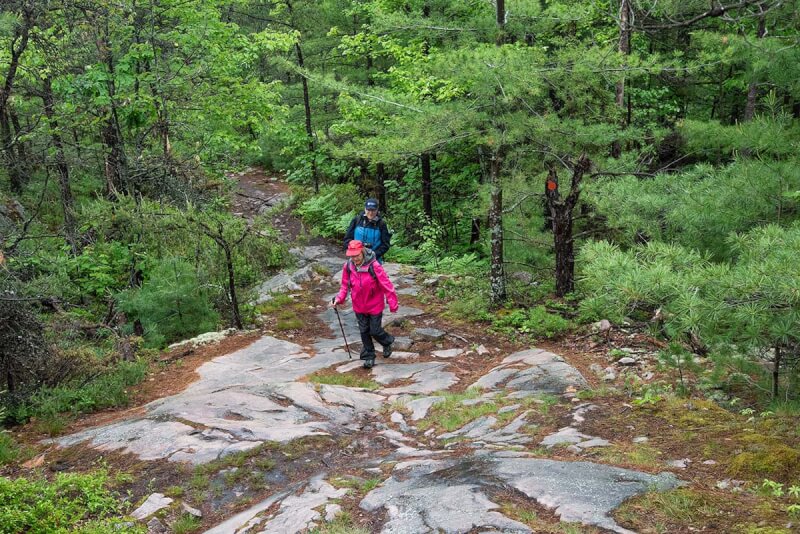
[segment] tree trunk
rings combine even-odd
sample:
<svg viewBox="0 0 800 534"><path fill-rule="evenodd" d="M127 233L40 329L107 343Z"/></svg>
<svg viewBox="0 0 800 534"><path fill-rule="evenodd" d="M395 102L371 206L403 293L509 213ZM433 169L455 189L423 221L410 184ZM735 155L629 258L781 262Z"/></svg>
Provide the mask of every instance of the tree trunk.
<svg viewBox="0 0 800 534"><path fill-rule="evenodd" d="M23 133L21 125L17 114L15 110L12 106L8 106L9 117L14 129L14 135L16 140L17 156L17 160L19 163L21 173L26 177L31 176L32 162L27 150L27 143L20 139Z"/></svg>
<svg viewBox="0 0 800 534"><path fill-rule="evenodd" d="M490 277L491 301L493 306L499 306L506 298L506 291L504 270L503 237L503 227L502 212L503 208L501 175L502 163L502 154L493 151L490 162L490 185L491 189L489 215L488 220L491 244Z"/></svg>
<svg viewBox="0 0 800 534"><path fill-rule="evenodd" d="M631 10L630 0L621 0L620 4L619 19L620 31L618 45L618 50L622 55L626 56L630 54L631 27L630 28ZM625 78L623 74L617 82L615 89L615 101L617 106L624 112L626 107L625 100ZM616 158L620 157L622 149L620 141L614 141L611 148L612 157ZM626 116L627 114L623 112L622 128L627 127L629 120Z"/></svg>
<svg viewBox="0 0 800 534"><path fill-rule="evenodd" d="M504 239L503 226L503 206L501 172L503 163L504 149L501 143L491 150L489 175L490 191L490 203L488 217L488 223L490 239L490 299L492 306L497 307L505 301L506 297L503 244ZM496 0L496 25L497 29L496 44L500 48L506 41L506 33L505 29L506 17L505 4L504 0ZM501 131L505 129L502 124L494 124Z"/></svg>
<svg viewBox="0 0 800 534"><path fill-rule="evenodd" d="M388 209L385 186L386 176L385 163L377 163L376 168L376 176L377 198L378 199L380 208L383 214L388 214Z"/></svg>
<svg viewBox="0 0 800 534"><path fill-rule="evenodd" d="M221 244L225 254L227 270L228 272L229 294L230 295L232 311L235 327L240 330L244 329L240 314L238 301L235 284L235 275L231 249L227 244Z"/></svg>
<svg viewBox="0 0 800 534"><path fill-rule="evenodd" d="M550 212L554 241L554 249L556 257L555 277L556 281L556 296L562 297L574 290L574 243L572 235L573 221L573 211L580 196L580 187L583 176L591 166L591 162L585 155L581 155L574 167L569 191L562 197L556 169L551 168L547 178L546 187L546 196Z"/></svg>
<svg viewBox="0 0 800 534"><path fill-rule="evenodd" d="M110 108L101 132L102 140L107 149L105 158L106 192L107 197L112 198L120 191L127 192L129 184L127 182L127 161L124 148L124 141L119 123L115 95L115 69L113 56L108 38L107 20L103 33L98 40L97 46L102 60L108 70L108 79L106 83L110 104Z"/></svg>
<svg viewBox="0 0 800 534"><path fill-rule="evenodd" d="M12 192L18 195L22 193L26 181L21 169L18 159L17 153L14 147L15 142L12 133L8 115L6 110L0 110L0 142L2 146L5 164L9 178Z"/></svg>
<svg viewBox="0 0 800 534"><path fill-rule="evenodd" d="M754 117L756 108L758 92L758 84L754 81L749 84L748 89L746 103L744 113L744 121L751 121ZM757 34L757 39L762 39L766 34L765 17L762 15L759 19Z"/></svg>
<svg viewBox="0 0 800 534"><path fill-rule="evenodd" d="M429 153L423 153L421 156L422 184L422 190L423 210L425 215L431 220L433 219L432 204L432 189L431 166L431 157Z"/></svg>
<svg viewBox="0 0 800 534"><path fill-rule="evenodd" d="M301 71L301 78L303 94L303 98L305 117L305 128L308 141L308 149L311 156L312 168L312 174L315 192L319 193L319 180L315 154L315 144L312 126L312 121L309 92L307 77ZM302 71L304 68L304 61L301 47L299 43L295 43L295 47L298 64Z"/></svg>
<svg viewBox="0 0 800 534"><path fill-rule="evenodd" d="M773 400L778 399L779 387L779 378L781 362L782 357L780 344L774 347L775 352L774 362L772 377L772 396Z"/></svg>
<svg viewBox="0 0 800 534"><path fill-rule="evenodd" d="M481 237L481 219L478 217L472 217L471 223L470 240L471 245L479 242Z"/></svg>
<svg viewBox="0 0 800 534"><path fill-rule="evenodd" d="M498 31L496 39L496 43L498 46L503 45L506 41L505 27L506 19L505 0L496 0L496 26Z"/></svg>
<svg viewBox="0 0 800 534"><path fill-rule="evenodd" d="M47 119L50 134L55 153L56 166L59 176L60 195L63 213L66 239L73 256L77 256L81 251L78 243L69 171L57 120L54 111L54 101L50 77L44 77L42 97L45 115Z"/></svg>

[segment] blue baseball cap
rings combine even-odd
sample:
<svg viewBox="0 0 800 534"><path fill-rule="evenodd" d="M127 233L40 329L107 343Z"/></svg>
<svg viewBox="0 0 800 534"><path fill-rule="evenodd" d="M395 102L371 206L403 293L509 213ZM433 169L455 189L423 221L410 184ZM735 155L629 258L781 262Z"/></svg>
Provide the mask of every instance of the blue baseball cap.
<svg viewBox="0 0 800 534"><path fill-rule="evenodd" d="M370 210L374 209L377 210L378 208L378 202L375 198L371 198L366 200L365 205L365 209Z"/></svg>

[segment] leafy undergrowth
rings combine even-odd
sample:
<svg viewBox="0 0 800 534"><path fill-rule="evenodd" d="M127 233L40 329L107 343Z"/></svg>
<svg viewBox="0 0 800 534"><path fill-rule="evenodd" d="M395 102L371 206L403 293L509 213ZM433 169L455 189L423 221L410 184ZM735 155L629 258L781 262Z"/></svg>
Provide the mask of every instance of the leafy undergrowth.
<svg viewBox="0 0 800 534"><path fill-rule="evenodd" d="M145 533L146 527L121 520L117 517L126 511L127 505L113 489L114 481L110 479L104 470L88 474L60 473L51 480L38 477L10 479L0 476L0 533L37 532L64 532L78 530L82 532L99 534L112 533Z"/></svg>
<svg viewBox="0 0 800 534"><path fill-rule="evenodd" d="M89 380L83 379L48 388L43 388L13 410L12 417L20 422L34 418L39 431L50 436L55 436L61 433L73 418L81 414L94 412L104 409L128 406L130 399L129 388L141 382L147 374L150 362L145 359L139 359L132 362L120 362L114 367Z"/></svg>

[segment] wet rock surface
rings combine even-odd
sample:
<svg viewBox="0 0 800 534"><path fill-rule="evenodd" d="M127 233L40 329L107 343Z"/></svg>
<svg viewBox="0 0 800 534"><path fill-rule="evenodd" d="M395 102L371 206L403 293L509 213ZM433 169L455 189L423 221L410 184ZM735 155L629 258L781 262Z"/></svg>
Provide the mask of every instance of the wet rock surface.
<svg viewBox="0 0 800 534"><path fill-rule="evenodd" d="M589 462L565 462L533 457L525 451L565 444L582 450L610 444L607 438L585 434L579 428L594 409L589 403L574 406L569 423L556 432L534 439L540 395L560 396L587 386L584 377L558 355L534 348L507 355L491 350L447 343L460 336L428 325L414 326L413 320L424 311L404 304L402 296L398 314L385 313L383 320L399 330L393 357L379 360L371 370L362 369L358 356L359 333L353 312L347 308L321 311L319 318L331 333L304 346L266 335L247 347L209 361L197 369L198 380L178 394L149 403L134 417L53 440L61 448L80 444L103 451L128 452L143 460L164 460L200 465L271 442L290 445L300 438L327 435L343 445L320 460L328 469L298 478L289 465L269 478L270 490L244 510L216 522L210 533L292 533L310 530L342 513L342 502L367 483L355 477L343 487L335 480L356 470L373 479L368 490L361 491L353 505L372 516L373 531L386 533L461 532L533 532L530 526L504 514L497 496L511 487L533 505L548 507L564 521L575 521L616 532L629 532L615 523L610 514L624 500L652 488L669 489L680 483L672 474L653 475ZM295 248L300 268L262 285L263 300L283 289L297 291L301 284L311 284L323 305L334 293L342 260L329 246ZM495 405L494 412L477 414L445 432L428 423L456 387L463 389L470 384L480 392L457 402L460 411ZM421 286L414 271L398 265L385 264L402 295L413 295ZM370 388L308 381L316 372L341 377L351 375ZM461 362L486 361L482 374L465 374ZM340 317L355 360L349 361L339 326Z"/></svg>
<svg viewBox="0 0 800 534"><path fill-rule="evenodd" d="M386 533L439 532L470 532L477 528L493 528L502 532L533 532L528 526L508 518L497 511L499 506L488 497L489 493L511 486L543 505L553 509L562 520L596 526L620 533L631 532L617 525L608 514L626 499L651 488L664 490L676 487L680 482L671 474L651 475L629 470L586 462L564 462L491 452L480 452L463 458L410 462L396 466L390 478L361 501L360 507L366 511L387 510L388 520L380 531Z"/></svg>

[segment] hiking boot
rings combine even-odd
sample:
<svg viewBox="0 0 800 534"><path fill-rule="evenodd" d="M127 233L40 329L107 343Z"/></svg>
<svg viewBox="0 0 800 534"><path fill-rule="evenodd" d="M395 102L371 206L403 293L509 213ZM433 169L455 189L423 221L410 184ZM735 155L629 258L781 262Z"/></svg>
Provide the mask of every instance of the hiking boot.
<svg viewBox="0 0 800 534"><path fill-rule="evenodd" d="M393 351L393 343L383 347L383 357L388 359L391 355Z"/></svg>
<svg viewBox="0 0 800 534"><path fill-rule="evenodd" d="M371 359L366 359L363 364L363 368L366 369L370 369L374 366L375 360L374 358L369 358Z"/></svg>

